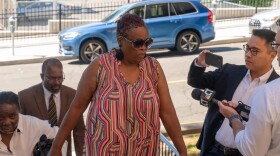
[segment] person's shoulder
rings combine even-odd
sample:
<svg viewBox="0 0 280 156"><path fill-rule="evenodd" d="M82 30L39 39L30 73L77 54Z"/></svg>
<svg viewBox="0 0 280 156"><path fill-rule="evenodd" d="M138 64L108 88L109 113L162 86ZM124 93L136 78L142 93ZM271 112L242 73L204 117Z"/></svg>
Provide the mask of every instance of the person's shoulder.
<svg viewBox="0 0 280 156"><path fill-rule="evenodd" d="M22 123L25 124L31 124L31 125L35 122L39 122L43 124L48 124L48 121L46 120L42 120L34 116L21 114L19 112L19 118L21 118Z"/></svg>
<svg viewBox="0 0 280 156"><path fill-rule="evenodd" d="M159 63L157 59L154 57L147 55L146 56L144 59L144 61L148 61L151 62L159 64L157 63Z"/></svg>
<svg viewBox="0 0 280 156"><path fill-rule="evenodd" d="M97 56L92 60L88 66L88 68L97 68L95 67L99 66L100 62L101 64L101 59L107 55L103 54L99 56Z"/></svg>
<svg viewBox="0 0 280 156"><path fill-rule="evenodd" d="M22 90L18 92L19 96L29 95L29 97L32 92L36 92L37 89L43 86L42 85L41 83L38 84L34 85Z"/></svg>
<svg viewBox="0 0 280 156"><path fill-rule="evenodd" d="M246 68L246 66L244 65L239 65L227 63L226 63L222 66L230 68Z"/></svg>
<svg viewBox="0 0 280 156"><path fill-rule="evenodd" d="M280 88L279 90L280 86L280 78L278 78L266 84L264 88L265 88L265 90L269 91L276 90L280 92Z"/></svg>
<svg viewBox="0 0 280 156"><path fill-rule="evenodd" d="M239 65L227 63L223 65L222 68L223 69L229 71L227 70L231 71L242 70L247 70L246 66L244 65Z"/></svg>
<svg viewBox="0 0 280 156"><path fill-rule="evenodd" d="M62 85L61 88L61 90L66 92L75 94L76 90L68 86Z"/></svg>

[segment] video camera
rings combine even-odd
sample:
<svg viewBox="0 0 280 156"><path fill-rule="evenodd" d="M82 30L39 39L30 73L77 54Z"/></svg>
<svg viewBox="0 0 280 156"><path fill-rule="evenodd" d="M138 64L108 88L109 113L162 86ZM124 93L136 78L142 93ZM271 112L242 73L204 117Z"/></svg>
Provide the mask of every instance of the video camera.
<svg viewBox="0 0 280 156"><path fill-rule="evenodd" d="M218 100L214 98L216 92L212 90L206 88L204 91L202 91L199 89L194 89L192 92L192 96L194 99L199 100L201 105L208 107L210 103L218 104ZM247 105L240 101L238 101L238 106L235 108L234 108L237 112L242 118L243 120L247 122L249 120L249 116L251 107ZM228 104L223 103L226 105Z"/></svg>
<svg viewBox="0 0 280 156"><path fill-rule="evenodd" d="M44 133L40 138L39 141L35 146L33 150L33 156L47 156L48 153L52 145L53 139L47 139L47 137Z"/></svg>

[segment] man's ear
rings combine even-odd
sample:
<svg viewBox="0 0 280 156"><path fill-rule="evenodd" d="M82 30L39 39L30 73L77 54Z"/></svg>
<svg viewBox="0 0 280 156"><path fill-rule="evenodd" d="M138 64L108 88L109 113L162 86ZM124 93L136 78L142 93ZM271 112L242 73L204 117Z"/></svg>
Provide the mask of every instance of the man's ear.
<svg viewBox="0 0 280 156"><path fill-rule="evenodd" d="M275 52L276 51L272 51L271 54L272 62L277 55L277 51Z"/></svg>
<svg viewBox="0 0 280 156"><path fill-rule="evenodd" d="M44 79L44 74L41 73L40 75L42 82Z"/></svg>

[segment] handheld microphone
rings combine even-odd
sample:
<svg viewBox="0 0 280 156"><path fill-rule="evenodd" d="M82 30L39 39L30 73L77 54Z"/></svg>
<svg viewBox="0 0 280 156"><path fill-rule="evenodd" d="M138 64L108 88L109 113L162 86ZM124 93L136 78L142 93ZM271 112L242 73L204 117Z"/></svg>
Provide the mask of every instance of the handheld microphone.
<svg viewBox="0 0 280 156"><path fill-rule="evenodd" d="M204 106L208 107L210 102L215 104L219 104L218 103L219 100L215 99L214 96L216 92L206 88L204 91L203 91L199 89L195 88L192 92L191 95L193 99L200 101L200 104Z"/></svg>
<svg viewBox="0 0 280 156"><path fill-rule="evenodd" d="M216 92L206 88L204 91L196 88L192 91L191 95L193 99L198 100L199 100L201 105L208 107L210 103L212 103L218 105L219 100L215 99L214 96ZM238 106L235 108L234 108L237 112L242 118L244 121L248 121L249 119L250 109L251 107L247 105L240 101L238 101Z"/></svg>

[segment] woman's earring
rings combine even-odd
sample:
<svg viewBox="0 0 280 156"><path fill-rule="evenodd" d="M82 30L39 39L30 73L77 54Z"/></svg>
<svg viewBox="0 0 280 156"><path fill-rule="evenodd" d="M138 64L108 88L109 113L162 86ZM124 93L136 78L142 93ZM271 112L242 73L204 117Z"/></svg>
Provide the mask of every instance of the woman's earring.
<svg viewBox="0 0 280 156"><path fill-rule="evenodd" d="M116 49L116 57L118 60L122 60L124 57L124 55L121 49L121 47L123 46L119 45L119 49Z"/></svg>

